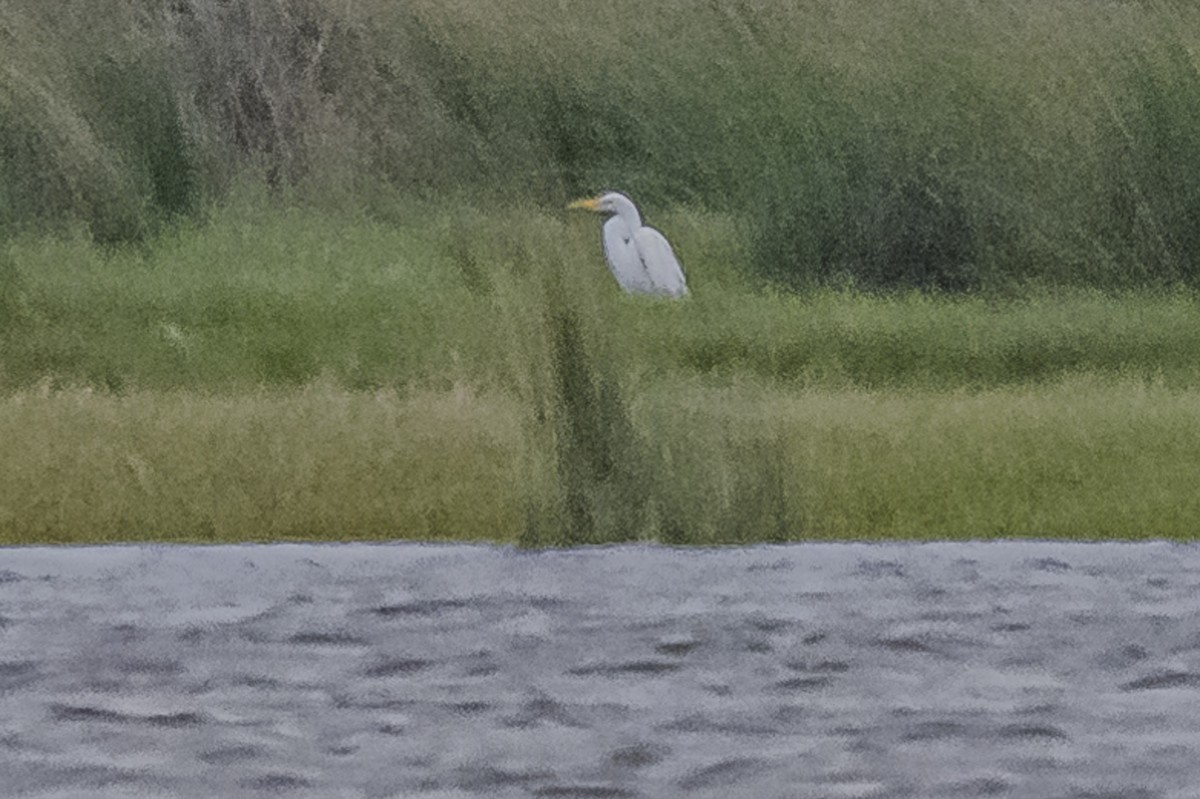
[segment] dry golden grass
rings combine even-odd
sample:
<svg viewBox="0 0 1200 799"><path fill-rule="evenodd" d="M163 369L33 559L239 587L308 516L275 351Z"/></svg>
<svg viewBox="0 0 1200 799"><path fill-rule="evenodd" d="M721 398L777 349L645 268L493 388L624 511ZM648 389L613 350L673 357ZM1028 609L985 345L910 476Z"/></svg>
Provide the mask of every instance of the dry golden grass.
<svg viewBox="0 0 1200 799"><path fill-rule="evenodd" d="M1194 476L1200 472L1200 393L1143 382L1079 377L1048 385L978 392L780 390L750 383L721 389L682 382L648 391L633 400L630 414L642 448L623 450L649 504L636 529L605 532L609 538L645 538L703 544L822 538L981 538L997 536L1084 538L1193 537L1200 507ZM444 393L370 394L316 384L298 391L212 396L175 392L139 392L120 397L87 391L24 391L0 399L0 543L154 540L229 541L280 539L334 540L383 538L517 541L537 514L552 520L558 498L552 458L539 457L540 433L520 406L501 394L476 395L464 386ZM594 506L599 518L625 499L608 487Z"/></svg>
<svg viewBox="0 0 1200 799"><path fill-rule="evenodd" d="M519 528L526 465L517 409L504 398L480 399L464 388L438 396L354 393L317 384L295 392L207 396L183 392L110 395L85 390L21 392L0 400L0 436L5 442L0 471L0 542L103 542L135 539L213 541L280 539L405 538L510 539Z"/></svg>

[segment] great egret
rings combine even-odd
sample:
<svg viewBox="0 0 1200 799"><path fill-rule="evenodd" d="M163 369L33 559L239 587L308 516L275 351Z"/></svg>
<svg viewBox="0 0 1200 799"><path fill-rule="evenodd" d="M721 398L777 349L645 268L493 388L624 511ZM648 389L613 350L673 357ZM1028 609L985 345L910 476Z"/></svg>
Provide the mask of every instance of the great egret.
<svg viewBox="0 0 1200 799"><path fill-rule="evenodd" d="M641 216L633 202L625 195L615 192L608 192L594 198L579 200L570 204L568 209L582 209L613 215L603 224L602 237L605 254L611 272L623 290L629 293L661 295L677 298L685 296L688 292L683 271L668 241L659 231L642 225Z"/></svg>

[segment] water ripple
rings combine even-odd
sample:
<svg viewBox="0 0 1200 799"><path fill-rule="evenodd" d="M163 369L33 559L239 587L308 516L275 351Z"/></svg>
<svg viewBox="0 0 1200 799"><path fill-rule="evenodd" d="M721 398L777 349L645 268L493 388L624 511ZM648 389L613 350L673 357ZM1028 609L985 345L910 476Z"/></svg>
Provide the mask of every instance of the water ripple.
<svg viewBox="0 0 1200 799"><path fill-rule="evenodd" d="M973 543L921 545L819 544L720 550L683 550L636 546L539 553L470 546L119 547L88 549L0 549L0 791L6 798L278 796L389 799L822 797L826 799L1106 799L1181 799L1200 783L1200 667L1195 596L1200 584L1200 546Z"/></svg>

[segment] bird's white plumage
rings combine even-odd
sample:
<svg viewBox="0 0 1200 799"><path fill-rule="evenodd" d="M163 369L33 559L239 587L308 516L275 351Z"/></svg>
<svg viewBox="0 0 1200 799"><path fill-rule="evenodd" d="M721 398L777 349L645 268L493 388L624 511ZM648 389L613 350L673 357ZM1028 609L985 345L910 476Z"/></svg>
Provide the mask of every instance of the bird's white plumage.
<svg viewBox="0 0 1200 799"><path fill-rule="evenodd" d="M622 289L630 293L652 293L653 286L634 239L634 234L624 220L614 215L603 224L602 237L604 250L609 269Z"/></svg>
<svg viewBox="0 0 1200 799"><path fill-rule="evenodd" d="M681 297L687 294L687 287L681 266L665 236L654 228L643 227L634 234L634 241L640 254L654 292L673 297Z"/></svg>
<svg viewBox="0 0 1200 799"><path fill-rule="evenodd" d="M689 293L681 266L668 241L659 231L642 225L640 214L631 200L622 194L610 192L594 199L579 201L568 207L582 208L612 215L602 226L602 239L606 258L610 271L622 289L629 293L682 297Z"/></svg>

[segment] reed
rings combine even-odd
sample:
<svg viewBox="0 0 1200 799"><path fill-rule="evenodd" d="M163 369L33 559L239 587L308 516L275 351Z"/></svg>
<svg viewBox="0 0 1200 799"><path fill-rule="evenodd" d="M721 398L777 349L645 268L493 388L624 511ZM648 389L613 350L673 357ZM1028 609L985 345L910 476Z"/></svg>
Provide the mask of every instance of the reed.
<svg viewBox="0 0 1200 799"><path fill-rule="evenodd" d="M152 8L134 0L102 0L74 11L14 0L0 12L5 47L0 50L0 233L83 222L99 242L145 241L180 216L195 218L244 182L263 184L272 203L365 208L385 218L392 198L486 197L500 203L558 207L566 196L607 186L624 188L654 211L682 206L727 215L752 273L783 286L833 285L949 291L1010 290L1031 284L1115 289L1197 283L1192 188L1200 183L1200 141L1195 134L1200 11L1185 3L965 2L958 0L904 0L882 7L867 0L837 0L781 5L743 0L667 1L648 14L632 0L569 8L548 0L503 0L483 6L436 2L347 4L308 0L272 4L183 2Z"/></svg>

